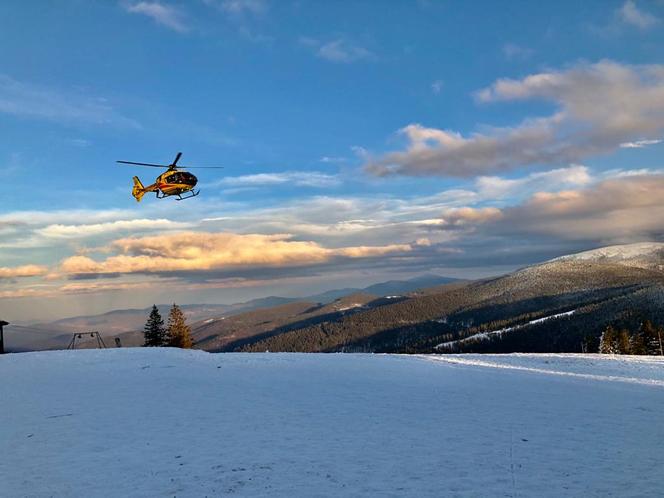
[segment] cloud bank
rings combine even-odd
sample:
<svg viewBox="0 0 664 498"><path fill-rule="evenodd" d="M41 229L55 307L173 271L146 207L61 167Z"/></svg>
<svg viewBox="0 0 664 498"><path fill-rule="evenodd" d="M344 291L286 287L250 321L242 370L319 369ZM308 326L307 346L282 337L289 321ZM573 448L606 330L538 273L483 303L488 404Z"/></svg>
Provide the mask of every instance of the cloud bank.
<svg viewBox="0 0 664 498"><path fill-rule="evenodd" d="M198 232L187 232L175 234L146 237L132 237L115 240L109 248L119 254L97 261L87 256L78 255L66 258L59 267L62 272L70 275L103 274L158 273L216 270L222 270L234 267L294 267L321 264L337 258L370 258L411 251L411 246L407 244L394 244L383 246L364 246L327 248L315 242L294 240L290 235L280 234L270 235Z"/></svg>
<svg viewBox="0 0 664 498"><path fill-rule="evenodd" d="M560 164L580 161L585 158L611 152L625 143L642 143L657 139L664 130L664 65L629 66L610 61L602 61L595 64L580 64L566 70L537 73L518 80L502 79L475 94L479 103L493 103L503 101L542 101L555 104L556 110L551 115L543 117L530 117L513 127L491 128L488 132L478 133L465 137L459 132L425 127L419 124L410 124L399 131L408 141L407 150L392 152L367 162L364 168L372 174L382 176L395 174L421 176L429 175L467 177L503 172L526 166Z"/></svg>
<svg viewBox="0 0 664 498"><path fill-rule="evenodd" d="M48 272L48 268L42 265L29 264L16 267L0 267L0 279L10 279L22 277L28 277L43 276Z"/></svg>

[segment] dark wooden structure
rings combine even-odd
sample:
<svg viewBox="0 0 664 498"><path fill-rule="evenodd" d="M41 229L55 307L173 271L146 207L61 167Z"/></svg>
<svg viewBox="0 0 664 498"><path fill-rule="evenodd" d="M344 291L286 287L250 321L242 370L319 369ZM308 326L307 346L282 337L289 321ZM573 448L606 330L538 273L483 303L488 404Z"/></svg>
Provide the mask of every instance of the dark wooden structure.
<svg viewBox="0 0 664 498"><path fill-rule="evenodd" d="M8 322L0 320L0 354L4 354L5 352L4 348L4 344L3 327L10 324Z"/></svg>

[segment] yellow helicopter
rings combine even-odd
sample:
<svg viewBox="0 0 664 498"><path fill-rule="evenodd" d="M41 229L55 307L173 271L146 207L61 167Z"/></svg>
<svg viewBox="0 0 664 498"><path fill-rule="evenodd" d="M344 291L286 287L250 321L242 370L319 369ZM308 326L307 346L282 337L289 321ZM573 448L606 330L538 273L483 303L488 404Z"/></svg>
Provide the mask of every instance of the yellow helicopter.
<svg viewBox="0 0 664 498"><path fill-rule="evenodd" d="M148 167L152 167L167 168L167 171L158 176L154 183L145 187L137 176L132 177L134 184L132 190L132 196L139 202L146 193L151 192L155 192L157 198L164 198L177 195L176 200L183 200L197 196L201 192L193 190L196 185L198 180L194 174L181 170L186 169L190 169L193 167L177 166L177 163L182 155L182 153L178 152L173 162L169 165L124 161L119 160L118 163ZM200 169L219 169L224 167L218 167L212 166L206 167L197 167ZM190 194L183 197L186 192Z"/></svg>

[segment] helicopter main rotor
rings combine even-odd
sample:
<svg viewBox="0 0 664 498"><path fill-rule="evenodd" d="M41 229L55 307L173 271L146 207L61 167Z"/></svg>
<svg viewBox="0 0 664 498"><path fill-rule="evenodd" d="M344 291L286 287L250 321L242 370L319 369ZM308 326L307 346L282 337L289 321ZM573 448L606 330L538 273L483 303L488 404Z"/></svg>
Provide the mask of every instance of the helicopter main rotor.
<svg viewBox="0 0 664 498"><path fill-rule="evenodd" d="M170 170L181 169L223 169L223 167L215 166L189 167L191 166L177 166L178 161L182 155L182 152L178 152L173 162L169 165L150 163L135 162L129 161L120 160L116 161L118 163L148 167L166 168Z"/></svg>

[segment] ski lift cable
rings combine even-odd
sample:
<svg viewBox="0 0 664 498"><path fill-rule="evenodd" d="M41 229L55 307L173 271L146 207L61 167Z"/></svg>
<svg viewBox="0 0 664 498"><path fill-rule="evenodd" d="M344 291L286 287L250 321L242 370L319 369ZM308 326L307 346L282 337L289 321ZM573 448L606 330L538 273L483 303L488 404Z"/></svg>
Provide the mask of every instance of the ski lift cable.
<svg viewBox="0 0 664 498"><path fill-rule="evenodd" d="M5 333L9 332L20 333L28 333L48 335L55 335L61 333L56 331L49 331L32 327L27 326L15 325L11 324L5 328ZM14 330L19 329L21 330Z"/></svg>

